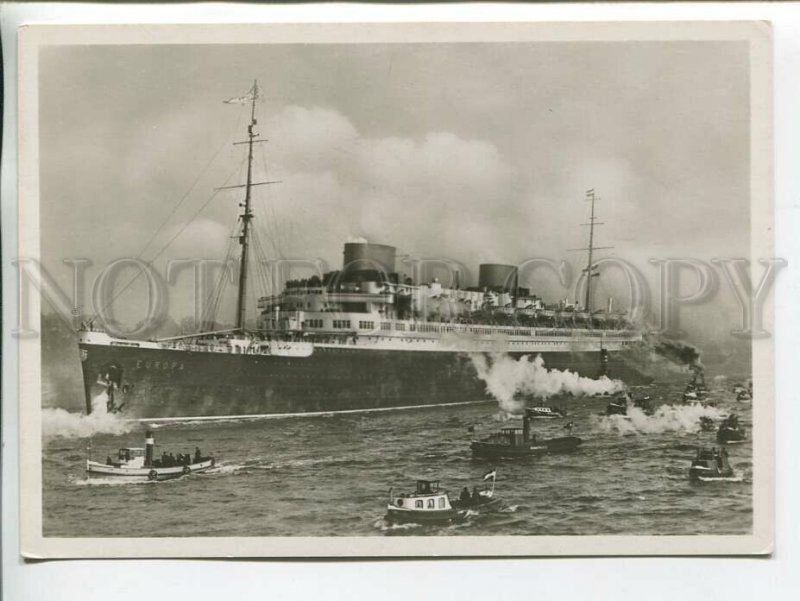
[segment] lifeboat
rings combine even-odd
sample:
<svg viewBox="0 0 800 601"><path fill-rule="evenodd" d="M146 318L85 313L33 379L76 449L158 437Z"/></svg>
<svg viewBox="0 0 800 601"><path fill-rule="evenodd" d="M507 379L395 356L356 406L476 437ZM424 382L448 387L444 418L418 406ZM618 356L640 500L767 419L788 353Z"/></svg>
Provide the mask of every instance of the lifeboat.
<svg viewBox="0 0 800 601"><path fill-rule="evenodd" d="M567 417L567 412L563 409L551 406L534 406L526 409L526 412L530 415L532 419L557 419Z"/></svg>

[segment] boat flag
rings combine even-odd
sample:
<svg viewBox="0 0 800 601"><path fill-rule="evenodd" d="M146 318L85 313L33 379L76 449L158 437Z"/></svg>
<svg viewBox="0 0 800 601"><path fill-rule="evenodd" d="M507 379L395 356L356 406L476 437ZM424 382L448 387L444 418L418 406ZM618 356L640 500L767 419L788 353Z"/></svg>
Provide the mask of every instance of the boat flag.
<svg viewBox="0 0 800 601"><path fill-rule="evenodd" d="M229 104L248 104L252 99L253 97L252 92L244 96L236 97L224 100L223 102Z"/></svg>
<svg viewBox="0 0 800 601"><path fill-rule="evenodd" d="M254 98L259 99L259 89L256 83L245 96L235 97L223 101L224 103L231 104L249 104Z"/></svg>
<svg viewBox="0 0 800 601"><path fill-rule="evenodd" d="M485 474L483 478L484 481L492 479L493 481L496 477L496 469L493 470Z"/></svg>

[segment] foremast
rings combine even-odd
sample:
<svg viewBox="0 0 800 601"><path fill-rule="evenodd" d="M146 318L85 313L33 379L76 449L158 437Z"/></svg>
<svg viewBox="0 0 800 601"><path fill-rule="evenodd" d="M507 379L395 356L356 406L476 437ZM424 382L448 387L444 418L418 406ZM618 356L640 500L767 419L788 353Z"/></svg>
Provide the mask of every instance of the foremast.
<svg viewBox="0 0 800 601"><path fill-rule="evenodd" d="M251 206L253 148L254 140L259 134L255 133L254 128L257 123L255 116L255 106L259 91L257 81L255 81L250 95L251 107L251 116L248 128L248 138L246 142L248 146L248 153L244 203L240 204L243 210L239 217L242 223L242 232L239 238L241 250L240 266L238 284L237 310L236 319L237 329L244 333L245 327L247 289L250 223L253 217Z"/></svg>

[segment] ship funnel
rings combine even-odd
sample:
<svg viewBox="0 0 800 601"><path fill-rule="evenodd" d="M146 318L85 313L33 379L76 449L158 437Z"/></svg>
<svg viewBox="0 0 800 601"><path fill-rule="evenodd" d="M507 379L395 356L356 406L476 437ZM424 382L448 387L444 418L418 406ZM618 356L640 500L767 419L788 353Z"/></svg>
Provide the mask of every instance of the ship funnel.
<svg viewBox="0 0 800 601"><path fill-rule="evenodd" d="M152 464L154 452L154 442L153 433L148 430L145 436L145 466L150 467Z"/></svg>
<svg viewBox="0 0 800 601"><path fill-rule="evenodd" d="M396 254L396 248L388 245L357 242L349 242L344 245L344 255L343 270L349 273L381 271L387 275L395 272Z"/></svg>
<svg viewBox="0 0 800 601"><path fill-rule="evenodd" d="M481 264L479 267L479 287L484 288L496 292L514 292L518 284L518 272L517 267L512 265L492 264Z"/></svg>

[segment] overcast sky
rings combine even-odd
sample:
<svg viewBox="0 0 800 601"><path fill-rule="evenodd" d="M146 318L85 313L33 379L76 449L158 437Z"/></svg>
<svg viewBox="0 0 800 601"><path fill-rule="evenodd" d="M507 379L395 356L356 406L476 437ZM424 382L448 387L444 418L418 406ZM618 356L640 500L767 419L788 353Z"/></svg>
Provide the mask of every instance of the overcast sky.
<svg viewBox="0 0 800 601"><path fill-rule="evenodd" d="M247 108L221 101L245 93L258 78L264 98L257 108L259 133L270 141L257 147L255 180L281 180L281 184L253 189L258 229L270 252L289 257L322 257L332 268L340 266L342 244L351 236L396 246L401 253L458 259L476 275L479 262L516 263L535 256L579 261L568 249L585 245L587 209L583 192L592 187L599 193L597 244L615 246L600 256L619 256L640 266L648 280L655 281L656 270L646 262L653 257L749 256L749 87L746 42L650 42L501 44L283 45L243 46L76 46L43 48L40 61L42 250L45 264L67 289L70 276L62 257L90 257L97 270L115 257L138 256L151 236L159 234L143 255L149 259L210 198L214 187L240 182L244 147L230 144L244 138ZM167 257L222 257L242 192L221 192L163 255ZM719 300L723 310L697 310L709 327L727 329L736 313L732 294L723 289ZM545 276L532 284L548 298L564 294ZM192 312L174 300L170 311L178 318ZM611 294L616 288L611 275L599 294ZM185 202L167 221L175 205L188 192Z"/></svg>

